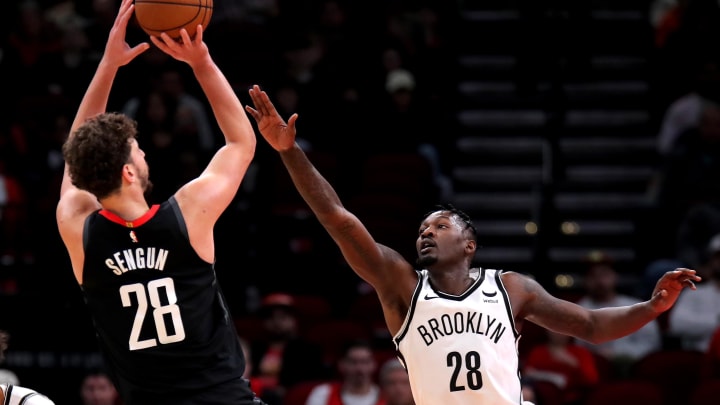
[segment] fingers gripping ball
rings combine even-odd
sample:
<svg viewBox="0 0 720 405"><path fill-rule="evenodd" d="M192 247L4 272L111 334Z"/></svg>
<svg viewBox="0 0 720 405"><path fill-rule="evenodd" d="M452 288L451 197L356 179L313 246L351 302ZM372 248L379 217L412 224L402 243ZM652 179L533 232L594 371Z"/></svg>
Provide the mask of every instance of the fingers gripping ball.
<svg viewBox="0 0 720 405"><path fill-rule="evenodd" d="M149 35L159 37L162 32L166 32L172 39L180 39L180 29L185 28L191 38L195 35L198 24L202 25L205 31L211 18L213 10L213 0L135 0L135 15L138 25Z"/></svg>

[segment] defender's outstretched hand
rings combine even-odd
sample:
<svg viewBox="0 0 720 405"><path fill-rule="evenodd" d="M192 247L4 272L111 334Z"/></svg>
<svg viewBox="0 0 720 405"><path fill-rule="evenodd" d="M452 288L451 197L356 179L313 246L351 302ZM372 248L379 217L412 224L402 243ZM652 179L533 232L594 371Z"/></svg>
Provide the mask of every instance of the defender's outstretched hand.
<svg viewBox="0 0 720 405"><path fill-rule="evenodd" d="M147 50L150 46L146 41L132 47L126 42L126 33L128 23L134 11L134 5L133 0L123 0L115 20L109 34L104 53L103 60L110 65L119 67L127 64L140 54Z"/></svg>
<svg viewBox="0 0 720 405"><path fill-rule="evenodd" d="M281 152L292 148L295 142L296 132L295 123L298 117L297 113L292 115L287 122L282 118L265 92L258 85L254 85L249 91L249 93L255 108L246 105L245 109L255 120L262 135L266 140L276 151Z"/></svg>
<svg viewBox="0 0 720 405"><path fill-rule="evenodd" d="M651 297L651 303L658 313L663 312L671 308L676 301L683 288L688 287L694 290L696 289L695 282L702 281L701 277L696 275L696 271L691 269L680 268L665 273L658 281Z"/></svg>

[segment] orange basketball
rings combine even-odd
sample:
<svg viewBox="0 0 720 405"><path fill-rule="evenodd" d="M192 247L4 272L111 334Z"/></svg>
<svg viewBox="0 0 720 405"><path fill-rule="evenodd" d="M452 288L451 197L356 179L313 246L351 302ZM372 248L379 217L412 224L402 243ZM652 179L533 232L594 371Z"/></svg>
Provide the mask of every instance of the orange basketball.
<svg viewBox="0 0 720 405"><path fill-rule="evenodd" d="M180 29L185 28L192 39L195 35L198 24L202 25L204 31L211 19L213 8L213 0L135 0L135 15L138 25L148 34L152 36L160 36L161 32L166 32L171 38L180 39Z"/></svg>

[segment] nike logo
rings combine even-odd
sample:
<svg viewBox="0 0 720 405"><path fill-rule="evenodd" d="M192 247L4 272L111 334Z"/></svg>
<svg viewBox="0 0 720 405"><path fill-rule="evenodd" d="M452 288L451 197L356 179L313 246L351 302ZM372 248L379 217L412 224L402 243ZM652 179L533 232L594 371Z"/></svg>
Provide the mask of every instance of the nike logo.
<svg viewBox="0 0 720 405"><path fill-rule="evenodd" d="M425 300L429 300L439 298L441 297L435 296L431 296L427 294L426 294L424 298Z"/></svg>
<svg viewBox="0 0 720 405"><path fill-rule="evenodd" d="M483 295L490 298L495 296L497 295L497 291L494 291L490 293L483 291L482 290Z"/></svg>

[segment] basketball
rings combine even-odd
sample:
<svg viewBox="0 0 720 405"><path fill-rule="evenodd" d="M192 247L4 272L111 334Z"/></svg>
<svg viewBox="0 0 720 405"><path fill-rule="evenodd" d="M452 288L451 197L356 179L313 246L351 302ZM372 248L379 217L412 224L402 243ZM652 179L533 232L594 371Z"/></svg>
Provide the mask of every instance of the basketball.
<svg viewBox="0 0 720 405"><path fill-rule="evenodd" d="M173 39L180 40L180 30L185 27L191 39L195 35L198 24L202 25L204 31L211 19L213 8L213 0L135 0L135 15L138 25L149 35L159 37L162 32L166 32Z"/></svg>

